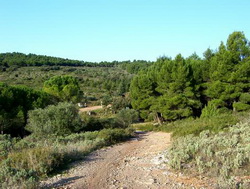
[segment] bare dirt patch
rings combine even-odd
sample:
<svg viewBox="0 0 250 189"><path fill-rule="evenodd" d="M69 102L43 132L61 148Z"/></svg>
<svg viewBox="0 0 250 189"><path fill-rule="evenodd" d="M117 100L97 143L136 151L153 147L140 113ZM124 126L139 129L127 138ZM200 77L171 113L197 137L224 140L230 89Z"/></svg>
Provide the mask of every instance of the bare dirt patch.
<svg viewBox="0 0 250 189"><path fill-rule="evenodd" d="M80 108L79 111L81 112L85 112L92 111L96 110L101 109L104 107L102 106L90 106L92 107Z"/></svg>

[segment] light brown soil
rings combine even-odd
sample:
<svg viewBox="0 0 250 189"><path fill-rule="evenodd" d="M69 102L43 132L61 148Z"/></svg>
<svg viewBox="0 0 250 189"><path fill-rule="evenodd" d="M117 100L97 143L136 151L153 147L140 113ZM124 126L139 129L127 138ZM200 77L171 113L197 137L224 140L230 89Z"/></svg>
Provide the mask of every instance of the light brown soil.
<svg viewBox="0 0 250 189"><path fill-rule="evenodd" d="M101 106L90 106L92 107L80 108L79 111L81 112L85 112L92 111L104 108Z"/></svg>
<svg viewBox="0 0 250 189"><path fill-rule="evenodd" d="M173 173L167 168L166 163L167 159L163 155L167 153L167 148L170 144L170 133L154 132L150 132L148 133L142 133L132 140L110 147L101 149L94 152L87 156L85 160L74 164L67 174L59 175L44 182L41 185L46 188L67 188L90 189L148 189L197 188L211 188L203 181L196 178L190 178L179 175Z"/></svg>

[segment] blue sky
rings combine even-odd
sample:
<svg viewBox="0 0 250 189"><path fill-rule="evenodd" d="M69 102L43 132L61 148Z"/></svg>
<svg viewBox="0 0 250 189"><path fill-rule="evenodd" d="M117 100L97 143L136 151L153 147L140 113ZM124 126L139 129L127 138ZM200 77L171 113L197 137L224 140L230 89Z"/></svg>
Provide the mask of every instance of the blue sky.
<svg viewBox="0 0 250 189"><path fill-rule="evenodd" d="M186 57L190 55L194 52L201 56L204 51L209 47L215 50L219 45L221 41L226 41L228 35L234 31L243 31L248 39L250 39L250 0L244 0L239 1L231 0L176 0L178 1L168 0L7 0L0 0L0 52L15 52L32 53L74 59L89 61L96 61L131 60L136 59L153 60L162 55L174 57L179 53Z"/></svg>

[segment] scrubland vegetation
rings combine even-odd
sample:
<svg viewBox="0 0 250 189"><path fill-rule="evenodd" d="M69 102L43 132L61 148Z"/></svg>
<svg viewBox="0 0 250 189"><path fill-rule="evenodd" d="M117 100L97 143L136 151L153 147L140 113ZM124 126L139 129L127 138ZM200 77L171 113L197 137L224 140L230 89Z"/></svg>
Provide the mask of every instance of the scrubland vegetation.
<svg viewBox="0 0 250 189"><path fill-rule="evenodd" d="M170 165L172 168L181 170L187 172L191 173L195 171L198 175L204 175L216 178L218 183L220 187L231 188L235 188L238 184L245 187L250 186L249 181L241 181L241 179L235 180L234 177L239 176L239 178L242 176L249 175L250 171L250 145L249 141L250 137L249 133L250 129L250 124L249 119L243 123L239 123L231 127L226 131L221 132L214 134L207 130L200 133L199 136L189 135L175 140L169 152L168 156L170 161Z"/></svg>
<svg viewBox="0 0 250 189"><path fill-rule="evenodd" d="M104 129L100 131L77 133L65 136L46 136L48 137L31 135L23 139L13 139L8 135L1 135L0 144L1 151L0 158L1 162L0 169L0 178L1 188L37 188L39 179L44 178L55 171L64 167L69 163L73 161L79 160L84 158L84 156L96 149L123 141L132 136L132 130L126 129L120 129Z"/></svg>
<svg viewBox="0 0 250 189"><path fill-rule="evenodd" d="M204 59L194 54L187 58L178 55L173 59L169 57L159 57L156 62L136 61L90 63L79 61L30 54L12 53L6 53L0 54L0 90L0 182L2 188L36 188L39 180L48 176L59 170L70 162L81 159L90 152L98 148L125 140L133 135L133 131L130 126L133 122L151 122L147 124L141 124L134 126L142 130L171 132L173 137L173 144L167 155L169 159L169 165L173 170L195 175L211 177L222 188L248 187L250 183L242 178L250 174L249 120L250 98L250 44L243 32L233 32L228 38L226 44L222 43L217 50L207 49L204 53ZM102 104L104 109L94 111L91 116L87 113L79 113L78 102L89 106Z"/></svg>

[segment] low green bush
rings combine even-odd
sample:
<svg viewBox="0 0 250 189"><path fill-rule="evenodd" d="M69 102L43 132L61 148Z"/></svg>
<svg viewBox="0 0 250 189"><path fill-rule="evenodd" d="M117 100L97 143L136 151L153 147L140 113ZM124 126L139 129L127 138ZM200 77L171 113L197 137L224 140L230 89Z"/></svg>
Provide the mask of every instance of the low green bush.
<svg viewBox="0 0 250 189"><path fill-rule="evenodd" d="M240 96L240 100L239 98L240 102L245 103L250 103L250 94L248 93L242 93Z"/></svg>
<svg viewBox="0 0 250 189"><path fill-rule="evenodd" d="M23 150L19 152L11 152L8 156L9 161L11 167L16 169L33 170L40 176L44 176L46 175L60 165L60 164L63 160L63 155L57 152L58 151L54 148L44 147L35 147L37 148L27 149Z"/></svg>
<svg viewBox="0 0 250 189"><path fill-rule="evenodd" d="M167 123L159 127L158 126L158 130L168 132L172 132L172 136L175 137L186 136L190 134L199 135L202 131L207 130L211 131L216 133L237 123L239 121L238 114L226 113L224 114L220 114L217 116L212 117L196 118L198 119L191 118L183 120L174 121L174 122Z"/></svg>
<svg viewBox="0 0 250 189"><path fill-rule="evenodd" d="M218 182L222 187L222 183L228 182L233 176L246 176L250 174L250 119L246 122L237 124L229 128L228 131L223 131L216 134L211 133L209 130L201 132L198 136L190 135L184 137L180 137L174 141L167 155L169 160L169 165L174 169L181 170L188 173L192 172L196 172L200 174L205 175L212 177L218 177L224 182L221 182L218 178Z"/></svg>
<svg viewBox="0 0 250 189"><path fill-rule="evenodd" d="M236 111L240 112L238 111L245 111L250 109L250 105L248 104L247 104L240 102L235 102L237 103L233 103L233 107Z"/></svg>
<svg viewBox="0 0 250 189"><path fill-rule="evenodd" d="M82 127L82 123L80 117L78 113L78 109L72 104L68 103L60 103L57 105L52 105L48 106L44 109L38 109L30 111L29 114L28 124L26 127L27 130L39 136L55 134L53 135L68 135L75 132L79 131Z"/></svg>
<svg viewBox="0 0 250 189"><path fill-rule="evenodd" d="M133 130L129 129L121 129L115 128L117 129L104 129L99 132L98 137L104 139L104 140L107 144L108 145L123 141L127 139L132 136L131 135Z"/></svg>
<svg viewBox="0 0 250 189"><path fill-rule="evenodd" d="M38 188L38 178L35 171L31 170L20 169L16 169L9 166L7 161L3 163L2 163L0 167L0 188L6 188L25 189L34 189Z"/></svg>
<svg viewBox="0 0 250 189"><path fill-rule="evenodd" d="M133 109L123 109L119 111L118 114L116 114L115 120L117 127L122 128L126 128L128 127L133 123L137 121L138 121L139 115L137 111Z"/></svg>
<svg viewBox="0 0 250 189"><path fill-rule="evenodd" d="M9 135L3 134L5 135L0 135L0 162L5 159L7 158L8 154L9 151L13 148L13 144L14 142L10 135Z"/></svg>
<svg viewBox="0 0 250 189"><path fill-rule="evenodd" d="M209 117L218 116L219 114L219 110L216 106L215 104L209 102L207 106L205 106L202 110L201 118Z"/></svg>

